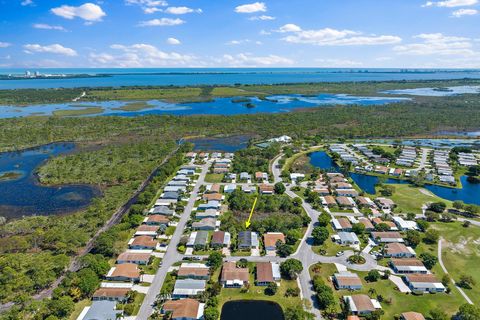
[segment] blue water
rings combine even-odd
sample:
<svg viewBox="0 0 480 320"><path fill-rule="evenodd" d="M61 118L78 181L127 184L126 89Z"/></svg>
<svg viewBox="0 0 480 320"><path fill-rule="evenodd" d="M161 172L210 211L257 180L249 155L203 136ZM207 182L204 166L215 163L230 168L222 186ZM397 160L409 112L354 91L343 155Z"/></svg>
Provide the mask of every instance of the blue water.
<svg viewBox="0 0 480 320"><path fill-rule="evenodd" d="M97 106L102 107L105 111L100 115L115 115L132 117L146 115L161 115L165 114L178 115L230 115L264 113L275 113L288 112L297 109L329 105L360 105L364 106L379 105L410 100L408 98L362 97L344 95L321 94L314 96L286 95L268 96L266 101L255 97L249 98L253 108L247 107L247 102L239 102L237 97L220 98L205 102L174 104L157 100L147 101L151 108L133 112L121 110L117 109L128 102L116 101L90 102L69 103L40 105L32 105L23 107L9 106L0 106L0 118L26 117L27 116L37 115L48 116L59 110L79 110L89 107L93 107Z"/></svg>
<svg viewBox="0 0 480 320"><path fill-rule="evenodd" d="M451 188L435 185L426 185L423 187L436 195L444 199L451 200L451 201L460 200L468 204L475 204L480 205L480 184L475 184L468 182L466 176L461 176L462 187L461 189L455 188ZM377 176L373 176L356 173L350 173L350 176L357 185L365 192L371 194L375 194L375 185L379 184L379 179ZM332 168L332 162L333 162L326 152L322 151L315 152L310 155L310 163L316 167L327 170ZM388 184L409 184L409 181L389 178L384 182ZM336 164L335 167L339 168Z"/></svg>
<svg viewBox="0 0 480 320"><path fill-rule="evenodd" d="M194 151L206 151L213 152L211 151L222 152L234 152L246 148L248 144L250 137L241 135L243 136L234 136L218 138L201 138L189 139L188 142L194 143Z"/></svg>
<svg viewBox="0 0 480 320"><path fill-rule="evenodd" d="M12 152L0 153L0 172L17 172L22 174L15 180L0 181L0 215L9 218L15 218L23 216L56 214L74 211L85 207L91 202L92 198L100 194L98 190L92 186L82 185L44 186L39 184L35 172L39 165L40 165L50 157L71 152L75 149L75 145L71 143L57 143L17 152Z"/></svg>
<svg viewBox="0 0 480 320"><path fill-rule="evenodd" d="M480 86L457 86L453 87L448 87L441 90L434 88L420 88L410 89L388 90L382 93L394 94L409 95L420 96L424 96L443 97L460 95L467 94L480 94Z"/></svg>
<svg viewBox="0 0 480 320"><path fill-rule="evenodd" d="M233 85L238 83L245 84L311 83L316 82L378 81L427 80L460 79L467 78L480 78L480 70L445 70L422 69L415 70L395 69L340 69L318 68L273 68L269 69L257 68L236 69L232 68L197 69L119 69L39 69L40 73L65 74L113 74L109 77L99 78L69 79L39 79L17 80L0 80L0 89L36 88L109 87L130 86L197 85ZM23 74L26 69L0 69L0 74Z"/></svg>

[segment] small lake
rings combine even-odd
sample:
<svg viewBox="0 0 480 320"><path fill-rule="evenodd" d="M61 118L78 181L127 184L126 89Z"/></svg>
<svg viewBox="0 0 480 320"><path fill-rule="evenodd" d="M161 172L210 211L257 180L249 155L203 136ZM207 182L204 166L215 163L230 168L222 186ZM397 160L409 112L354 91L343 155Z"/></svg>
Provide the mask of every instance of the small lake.
<svg viewBox="0 0 480 320"><path fill-rule="evenodd" d="M225 303L222 308L220 320L283 320L284 318L283 312L279 304L273 302L265 301L232 301Z"/></svg>
<svg viewBox="0 0 480 320"><path fill-rule="evenodd" d="M441 198L453 201L460 200L468 204L475 204L480 205L480 184L469 183L466 176L461 176L462 188L452 188L435 185L424 185L424 188ZM365 192L371 194L375 194L375 185L379 183L379 179L377 176L355 173L350 173L350 176L355 183ZM333 161L327 153L323 151L315 152L310 155L310 163L314 166L326 170L333 168L339 168ZM390 184L409 184L409 181L390 178L384 182Z"/></svg>
<svg viewBox="0 0 480 320"><path fill-rule="evenodd" d="M51 116L60 111L66 110L80 112L89 110L90 114L84 113L85 116L113 115L131 117L147 115L213 115L231 115L265 113L282 113L312 107L332 105L356 105L365 106L382 105L410 100L409 98L389 97L366 97L337 94L321 94L313 96L291 95L282 95L270 96L265 99L260 99L256 97L240 97L218 98L211 101L175 104L157 100L147 101L148 106L141 110L133 111L125 111L125 106L133 102L122 101L83 102L39 105L31 105L22 107L14 106L0 106L0 118L6 118L36 116Z"/></svg>
<svg viewBox="0 0 480 320"><path fill-rule="evenodd" d="M194 144L194 151L206 151L210 152L214 151L221 152L234 152L246 148L248 145L250 137L243 135L236 136L213 138L199 138L189 139L186 141Z"/></svg>
<svg viewBox="0 0 480 320"><path fill-rule="evenodd" d="M0 215L9 218L19 218L23 216L60 214L75 211L83 208L89 205L92 199L101 193L93 186L82 185L43 186L39 184L35 171L46 160L51 157L72 152L75 148L74 143L57 143L15 152L8 152L0 153L0 173L6 174L11 177L0 181Z"/></svg>

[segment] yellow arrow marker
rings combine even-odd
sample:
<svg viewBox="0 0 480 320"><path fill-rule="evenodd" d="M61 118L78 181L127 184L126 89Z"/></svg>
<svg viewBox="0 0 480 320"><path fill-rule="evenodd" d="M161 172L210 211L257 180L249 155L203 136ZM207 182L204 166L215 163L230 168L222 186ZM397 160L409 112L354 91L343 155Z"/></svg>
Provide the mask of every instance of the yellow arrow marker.
<svg viewBox="0 0 480 320"><path fill-rule="evenodd" d="M258 197L256 198L255 198L250 214L248 219L245 223L246 228L250 228L249 227L251 224L251 222L250 222L256 205Z"/></svg>

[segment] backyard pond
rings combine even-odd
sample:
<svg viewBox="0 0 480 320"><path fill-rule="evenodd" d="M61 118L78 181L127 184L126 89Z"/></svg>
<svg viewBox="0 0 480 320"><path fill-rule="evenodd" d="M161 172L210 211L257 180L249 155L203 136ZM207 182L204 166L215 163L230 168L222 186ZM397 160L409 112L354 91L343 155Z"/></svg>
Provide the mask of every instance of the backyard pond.
<svg viewBox="0 0 480 320"><path fill-rule="evenodd" d="M283 320L284 318L283 311L279 304L272 302L267 301L245 300L239 301L231 301L224 304L222 308L221 315L221 320Z"/></svg>

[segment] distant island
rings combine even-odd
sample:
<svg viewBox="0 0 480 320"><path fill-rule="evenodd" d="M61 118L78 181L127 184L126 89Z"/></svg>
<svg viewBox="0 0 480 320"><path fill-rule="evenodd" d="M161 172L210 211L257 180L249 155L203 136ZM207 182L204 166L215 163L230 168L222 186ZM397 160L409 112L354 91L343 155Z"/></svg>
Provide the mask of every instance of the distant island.
<svg viewBox="0 0 480 320"><path fill-rule="evenodd" d="M27 71L23 74L0 74L0 80L20 80L43 79L68 79L89 78L98 78L109 77L112 75L104 74L45 74L38 72L33 72Z"/></svg>

